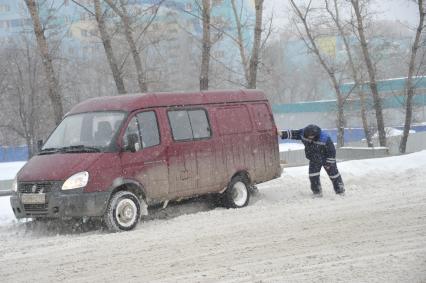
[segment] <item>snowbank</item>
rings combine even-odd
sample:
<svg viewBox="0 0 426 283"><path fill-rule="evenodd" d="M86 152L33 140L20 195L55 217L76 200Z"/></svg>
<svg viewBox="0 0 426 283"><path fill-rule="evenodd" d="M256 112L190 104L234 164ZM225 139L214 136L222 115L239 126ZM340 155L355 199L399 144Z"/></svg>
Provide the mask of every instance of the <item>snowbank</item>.
<svg viewBox="0 0 426 283"><path fill-rule="evenodd" d="M296 150L300 150L304 149L304 145L301 143L296 143L290 142L288 143L280 143L279 146L279 151L282 152Z"/></svg>
<svg viewBox="0 0 426 283"><path fill-rule="evenodd" d="M26 162L7 162L5 163L0 163L0 180L9 180L14 179L15 176L18 171L23 167Z"/></svg>
<svg viewBox="0 0 426 283"><path fill-rule="evenodd" d="M386 138L387 137L398 136L402 136L403 134L403 130L400 130L395 128L389 127L385 127ZM377 132L371 137L376 138L380 137L379 136L378 132ZM409 133L412 134L416 133L416 131L414 130L409 130Z"/></svg>
<svg viewBox="0 0 426 283"><path fill-rule="evenodd" d="M16 219L11 208L10 201L10 197L8 196L4 197L0 197L0 225L4 225L17 222L16 221Z"/></svg>

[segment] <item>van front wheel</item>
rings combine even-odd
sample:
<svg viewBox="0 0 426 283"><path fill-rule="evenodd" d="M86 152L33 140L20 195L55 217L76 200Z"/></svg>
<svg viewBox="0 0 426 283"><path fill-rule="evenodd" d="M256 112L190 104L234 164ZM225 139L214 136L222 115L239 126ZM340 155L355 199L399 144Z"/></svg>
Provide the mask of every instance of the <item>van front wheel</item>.
<svg viewBox="0 0 426 283"><path fill-rule="evenodd" d="M115 232L122 231L128 231L133 229L138 223L141 215L140 202L138 198L133 193L126 191L119 191L112 196L108 204L106 211L104 215L104 222L108 230Z"/></svg>
<svg viewBox="0 0 426 283"><path fill-rule="evenodd" d="M224 196L225 206L229 208L239 208L247 206L249 202L250 197L250 193L248 188L249 184L248 180L242 176L237 176L233 178L229 184Z"/></svg>

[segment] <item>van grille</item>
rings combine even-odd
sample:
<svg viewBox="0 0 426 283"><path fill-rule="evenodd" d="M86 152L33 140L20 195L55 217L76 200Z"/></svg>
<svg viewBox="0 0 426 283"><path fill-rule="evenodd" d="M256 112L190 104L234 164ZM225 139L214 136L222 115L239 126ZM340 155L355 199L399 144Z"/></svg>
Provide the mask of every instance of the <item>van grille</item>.
<svg viewBox="0 0 426 283"><path fill-rule="evenodd" d="M52 191L55 186L55 182L44 182L36 183L30 182L32 183L19 183L18 187L18 191L21 193L48 193Z"/></svg>
<svg viewBox="0 0 426 283"><path fill-rule="evenodd" d="M26 214L47 214L48 210L48 204L24 204L24 207Z"/></svg>

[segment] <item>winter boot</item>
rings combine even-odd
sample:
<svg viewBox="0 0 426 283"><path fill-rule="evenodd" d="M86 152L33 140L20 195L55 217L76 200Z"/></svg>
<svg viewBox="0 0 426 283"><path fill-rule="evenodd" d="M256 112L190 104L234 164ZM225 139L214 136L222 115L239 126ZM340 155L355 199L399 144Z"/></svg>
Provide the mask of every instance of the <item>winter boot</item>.
<svg viewBox="0 0 426 283"><path fill-rule="evenodd" d="M341 182L337 183L334 187L335 193L339 195L344 196L345 194L345 190L343 182Z"/></svg>
<svg viewBox="0 0 426 283"><path fill-rule="evenodd" d="M322 189L321 184L311 184L311 189L313 193L313 197L315 198L324 196L322 194Z"/></svg>

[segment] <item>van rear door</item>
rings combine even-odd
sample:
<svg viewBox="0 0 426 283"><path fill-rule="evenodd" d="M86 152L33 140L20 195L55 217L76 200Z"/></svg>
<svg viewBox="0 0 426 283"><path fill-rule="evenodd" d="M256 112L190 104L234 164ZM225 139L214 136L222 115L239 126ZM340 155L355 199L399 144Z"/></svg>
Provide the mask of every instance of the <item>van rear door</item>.
<svg viewBox="0 0 426 283"><path fill-rule="evenodd" d="M257 177L264 180L270 178L276 174L276 170L275 170L279 163L278 156L278 148L276 135L276 131L274 126L273 117L269 107L267 103L255 103L250 105L250 109L253 119L255 129L254 133L255 139L255 146L257 150L255 152L255 161L256 165L255 169Z"/></svg>

